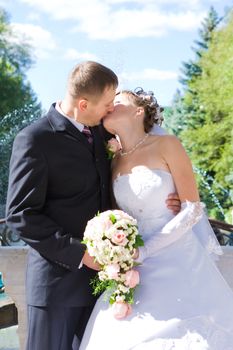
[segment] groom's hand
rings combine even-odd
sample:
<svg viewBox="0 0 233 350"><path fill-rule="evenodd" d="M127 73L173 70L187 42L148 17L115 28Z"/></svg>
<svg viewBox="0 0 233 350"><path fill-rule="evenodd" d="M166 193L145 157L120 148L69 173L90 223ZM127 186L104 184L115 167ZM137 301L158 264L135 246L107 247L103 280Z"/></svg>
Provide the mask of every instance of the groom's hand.
<svg viewBox="0 0 233 350"><path fill-rule="evenodd" d="M167 200L166 199L167 208L171 210L172 210L173 214L175 214L175 215L179 213L181 209L181 202L177 193L171 193L170 195L169 193Z"/></svg>
<svg viewBox="0 0 233 350"><path fill-rule="evenodd" d="M89 255L87 251L86 251L84 255L82 260L83 264L92 269L98 271L100 270L100 265L98 263L94 261L94 258Z"/></svg>
<svg viewBox="0 0 233 350"><path fill-rule="evenodd" d="M135 260L138 259L139 255L139 250L137 247L134 251L133 259Z"/></svg>

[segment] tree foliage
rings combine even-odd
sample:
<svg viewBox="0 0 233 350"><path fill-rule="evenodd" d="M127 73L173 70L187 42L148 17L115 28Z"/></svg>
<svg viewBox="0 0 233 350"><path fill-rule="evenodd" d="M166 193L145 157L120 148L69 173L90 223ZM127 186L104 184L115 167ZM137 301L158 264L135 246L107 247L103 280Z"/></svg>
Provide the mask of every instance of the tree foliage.
<svg viewBox="0 0 233 350"><path fill-rule="evenodd" d="M183 97L180 91L181 90L177 90L173 98L172 105L171 107L165 107L164 112L164 126L169 133L174 134L178 137L182 131L186 129L187 125L186 118L186 113L185 106L183 102Z"/></svg>
<svg viewBox="0 0 233 350"><path fill-rule="evenodd" d="M36 105L26 105L20 109L16 109L12 112L7 114L0 122L0 184L0 205L4 206L6 199L6 197L8 182L9 164L12 147L13 141L18 131L25 127L33 121L41 116L41 112L40 108ZM0 217L5 214L0 210Z"/></svg>
<svg viewBox="0 0 233 350"><path fill-rule="evenodd" d="M23 39L16 36L12 30L9 21L8 15L4 10L0 8L0 94L1 98L0 111L0 119L13 110L18 108L22 108L26 104L36 103L36 97L26 79L26 72L31 66L33 62L31 56L31 51L30 47Z"/></svg>
<svg viewBox="0 0 233 350"><path fill-rule="evenodd" d="M233 111L233 59L233 38L232 34L233 30L233 13L230 13L224 25L218 30L214 32L213 37L208 50L203 55L200 60L200 64L202 71L202 75L192 84L196 89L201 108L205 117L205 122L201 127L185 133L182 135L186 140L192 143L192 155L197 165L208 170L221 185L231 191L233 183L233 133L232 129ZM231 205L231 199L224 196L223 208Z"/></svg>
<svg viewBox="0 0 233 350"><path fill-rule="evenodd" d="M180 81L183 85L188 91L192 92L191 83L197 77L202 74L202 68L199 63L199 60L202 56L205 51L208 50L209 44L211 41L213 33L216 28L222 19L218 17L217 13L213 7L211 7L209 12L206 18L204 19L198 32L200 38L194 41L196 46L191 48L194 51L195 57L194 59L191 59L187 62L183 62L181 70L183 76L181 76Z"/></svg>
<svg viewBox="0 0 233 350"><path fill-rule="evenodd" d="M191 128L198 128L204 124L205 120L205 114L202 108L199 98L199 91L196 85L197 80L201 77L203 73L203 69L201 64L201 60L204 54L208 51L214 32L221 21L213 7L211 7L209 12L206 18L204 19L198 32L199 34L199 39L194 41L196 46L192 48L195 56L194 60L190 60L186 63L183 63L183 67L181 70L185 77L181 78L180 80L184 87L185 93L183 99L183 106L187 116L186 120L186 124Z"/></svg>
<svg viewBox="0 0 233 350"><path fill-rule="evenodd" d="M179 135L185 147L188 151L193 163L199 171L198 179L202 198L207 204L210 214L220 219L225 219L216 206L218 200L225 213L232 206L233 172L233 136L232 131L233 109L233 38L232 34L233 30L233 14L230 10L223 20L219 18L213 8L211 8L208 17L205 19L199 32L200 40L195 41L196 46L195 53L195 59L183 64L182 72L183 76L181 80L183 85L183 92L179 97L179 108L177 117L177 102L173 104L171 113L175 116L177 121L183 120L183 125L181 129L177 128L175 133ZM205 180L199 173L205 173ZM213 194L217 196L213 202Z"/></svg>
<svg viewBox="0 0 233 350"><path fill-rule="evenodd" d="M14 138L18 131L35 119L39 118L41 114L41 107L37 100L36 96L26 78L26 71L30 68L32 63L30 47L23 41L16 37L12 30L7 13L0 7L0 93L1 97L0 110L0 217L4 216L4 212L3 208L6 200L8 177L9 161Z"/></svg>
<svg viewBox="0 0 233 350"><path fill-rule="evenodd" d="M178 90L175 94L169 111L166 115L166 126L169 131L179 136L182 131L188 128L194 128L202 125L205 119L205 116L201 107L195 84L196 79L202 74L202 68L200 64L200 60L205 51L207 51L212 37L212 33L221 21L213 7L211 7L207 17L203 21L201 27L198 32L200 37L194 42L195 46L192 49L194 53L194 58L182 63L180 81L183 88L182 92Z"/></svg>

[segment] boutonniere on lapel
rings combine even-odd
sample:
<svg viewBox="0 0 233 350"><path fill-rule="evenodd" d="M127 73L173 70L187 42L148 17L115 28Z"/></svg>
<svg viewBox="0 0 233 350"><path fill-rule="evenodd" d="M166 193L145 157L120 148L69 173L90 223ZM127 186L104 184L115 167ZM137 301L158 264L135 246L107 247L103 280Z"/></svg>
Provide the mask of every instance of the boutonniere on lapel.
<svg viewBox="0 0 233 350"><path fill-rule="evenodd" d="M109 139L106 145L106 147L108 158L109 160L110 158L110 160L114 158L117 151L121 150L121 146L119 141L115 138L111 138L110 141Z"/></svg>

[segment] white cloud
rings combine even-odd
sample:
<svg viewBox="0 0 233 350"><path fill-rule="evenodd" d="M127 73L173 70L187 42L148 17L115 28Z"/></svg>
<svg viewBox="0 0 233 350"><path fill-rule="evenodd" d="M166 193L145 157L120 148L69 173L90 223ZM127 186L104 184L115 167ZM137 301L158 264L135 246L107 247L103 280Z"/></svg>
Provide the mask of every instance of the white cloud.
<svg viewBox="0 0 233 350"><path fill-rule="evenodd" d="M75 49L71 48L67 50L66 49L66 54L64 56L65 59L70 60L76 60L74 61L81 60L90 60L97 61L100 59L97 56L91 53L87 52L80 52Z"/></svg>
<svg viewBox="0 0 233 350"><path fill-rule="evenodd" d="M8 3L8 1L6 0L0 0L0 6L5 8Z"/></svg>
<svg viewBox="0 0 233 350"><path fill-rule="evenodd" d="M112 40L123 39L133 37L160 37L166 35L169 30L179 30L184 31L191 30L198 27L203 16L203 14L197 15L191 12L185 12L176 14L170 13L163 14L159 12L147 10L142 11L138 10L122 10L112 15L108 22L104 21L98 23L90 18L88 18L80 25L75 29L85 32L92 39L103 39Z"/></svg>
<svg viewBox="0 0 233 350"><path fill-rule="evenodd" d="M30 21L37 21L37 22L39 21L41 17L40 17L39 13L35 12L30 12L27 16L27 20Z"/></svg>
<svg viewBox="0 0 233 350"><path fill-rule="evenodd" d="M48 58L51 54L56 48L56 44L50 32L37 25L27 24L23 24L15 23L11 25L15 33L17 33L17 37L20 37L19 36L33 47L35 54L36 58Z"/></svg>
<svg viewBox="0 0 233 350"><path fill-rule="evenodd" d="M120 84L124 85L128 82L134 82L138 81L138 82L146 80L160 81L169 80L176 80L178 76L177 72L166 70L159 70L151 68L146 68L141 71L128 73L124 72L121 73L117 76L119 76Z"/></svg>
<svg viewBox="0 0 233 350"><path fill-rule="evenodd" d="M52 17L57 20L69 20L71 26L74 26L73 30L86 33L89 38L94 39L116 40L133 37L146 37L151 36L156 37L165 35L170 31L174 30L181 31L189 31L197 28L206 13L202 9L203 0L127 0L89 0L88 2L85 0L49 0L20 0L33 8L49 14Z"/></svg>

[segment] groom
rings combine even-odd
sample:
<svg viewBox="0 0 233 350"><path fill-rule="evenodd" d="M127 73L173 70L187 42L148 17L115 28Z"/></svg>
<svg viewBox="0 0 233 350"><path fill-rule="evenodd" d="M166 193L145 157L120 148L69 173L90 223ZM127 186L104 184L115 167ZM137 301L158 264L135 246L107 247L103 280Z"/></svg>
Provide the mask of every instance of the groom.
<svg viewBox="0 0 233 350"><path fill-rule="evenodd" d="M63 101L52 105L47 115L24 129L18 134L14 142L10 166L9 185L7 201L7 223L12 230L18 232L23 240L30 246L29 250L26 283L28 311L28 329L27 350L71 350L74 335L81 339L85 326L95 302L89 282L98 270L98 266L85 250L85 246L81 243L86 223L98 212L111 208L110 199L110 165L106 155L105 142L107 135L101 124L101 119L114 108L113 103L118 82L117 77L113 71L98 63L89 61L76 65L69 77L66 95ZM176 196L171 204L177 205Z"/></svg>

